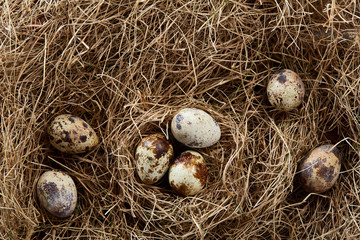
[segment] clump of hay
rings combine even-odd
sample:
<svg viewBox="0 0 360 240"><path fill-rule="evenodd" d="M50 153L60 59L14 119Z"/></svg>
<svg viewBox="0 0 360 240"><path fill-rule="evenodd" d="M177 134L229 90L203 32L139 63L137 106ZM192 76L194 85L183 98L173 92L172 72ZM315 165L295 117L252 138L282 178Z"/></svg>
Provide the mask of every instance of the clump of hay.
<svg viewBox="0 0 360 240"><path fill-rule="evenodd" d="M6 239L65 239L69 238L104 239L182 239L296 239L319 238L350 239L359 236L359 150L360 34L360 7L356 1L317 1L302 3L295 1L146 1L71 1L13 0L0 3L0 95L1 103L0 138L1 142L0 163L0 237ZM179 197L171 189L165 179L155 186L142 185L135 173L134 150L141 137L160 131L173 140L176 155L187 148L174 141L168 123L176 111L189 106L204 109L214 117L222 129L222 138L215 146L199 150L205 157L209 168L206 189L194 197ZM336 185L324 194L307 194L296 183L296 166L305 153L323 142L337 144L343 155L342 172ZM80 116L93 126L102 139L101 145L90 153L79 155L62 154L50 146L45 130L54 115L61 113L70 113ZM78 206L72 217L64 220L54 218L40 208L35 195L36 180L47 169L58 169L68 172L77 184L79 197ZM280 68L288 68L298 73L304 81L306 88L305 102L298 110L283 114L273 109L267 100L265 86L271 74Z"/></svg>

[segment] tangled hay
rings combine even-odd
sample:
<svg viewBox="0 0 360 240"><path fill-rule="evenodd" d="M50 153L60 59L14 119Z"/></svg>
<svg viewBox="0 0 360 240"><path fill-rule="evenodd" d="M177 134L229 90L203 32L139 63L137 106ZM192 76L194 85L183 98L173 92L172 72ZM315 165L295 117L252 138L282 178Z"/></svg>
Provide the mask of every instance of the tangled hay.
<svg viewBox="0 0 360 240"><path fill-rule="evenodd" d="M359 118L360 81L360 4L352 0L329 1L262 0L196 1L130 1L124 0L80 1L7 0L0 2L0 92L1 99L0 142L0 237L6 239L277 239L358 239L360 235ZM208 179L206 189L194 197L180 197L172 191L165 178L159 184L152 186L142 184L135 173L134 151L141 138L151 133L162 132L173 140L176 155L187 148L174 141L168 124L176 111L187 106L199 107L210 113L220 125L222 132L221 140L215 146L198 150L205 156L208 166ZM337 184L325 194L308 194L299 187L296 180L297 165L306 152L323 143L336 143L343 154L342 171ZM80 116L93 126L102 139L101 145L90 153L77 155L63 154L51 147L44 129L54 116L62 113L70 113ZM49 169L58 169L69 173L77 185L79 197L75 213L68 219L56 219L40 208L35 193L36 182L44 171ZM305 101L299 109L288 113L283 113L273 109L267 100L265 86L271 74L282 68L291 69L301 75L306 87Z"/></svg>

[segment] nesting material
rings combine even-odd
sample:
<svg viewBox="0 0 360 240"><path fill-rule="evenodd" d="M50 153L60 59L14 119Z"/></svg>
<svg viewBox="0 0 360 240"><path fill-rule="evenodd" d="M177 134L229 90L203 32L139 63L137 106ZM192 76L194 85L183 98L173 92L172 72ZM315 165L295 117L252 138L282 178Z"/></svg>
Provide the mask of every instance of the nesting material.
<svg viewBox="0 0 360 240"><path fill-rule="evenodd" d="M9 0L0 2L0 238L7 239L256 239L359 239L360 206L359 202L360 182L359 165L360 151L359 118L360 80L360 50L358 28L359 14L354 1L286 1L265 1L167 0L147 1L142 4L127 0L91 1L36 1ZM178 111L189 106L199 108L211 115L221 127L221 138L213 146L194 149L206 159L207 179L204 189L193 196L180 196L171 188L166 174L154 185L144 184L136 173L135 151L141 136L163 132L172 143L176 142L171 132L171 121ZM307 152L321 144L336 144L342 154L341 173L334 187L321 194L310 194L297 184L298 165ZM53 148L45 129L56 115L74 113L92 126L101 139L95 150L80 154L66 154ZM36 182L47 169L58 169L69 174L75 180L78 193L77 207L69 218L53 217L40 207L36 192ZM306 86L306 95L301 105L285 114L269 106L266 87L276 69L290 69L301 76ZM173 144L175 157L192 148L179 144ZM325 36L315 39L315 34L324 27L333 29ZM346 38L341 30L355 34L355 39Z"/></svg>

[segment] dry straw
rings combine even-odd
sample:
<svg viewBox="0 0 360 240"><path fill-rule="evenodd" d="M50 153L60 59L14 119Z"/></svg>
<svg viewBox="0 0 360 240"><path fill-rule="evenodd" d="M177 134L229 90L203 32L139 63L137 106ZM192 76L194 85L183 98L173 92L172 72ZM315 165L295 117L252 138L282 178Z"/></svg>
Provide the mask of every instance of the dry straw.
<svg viewBox="0 0 360 240"><path fill-rule="evenodd" d="M358 1L303 1L287 0L225 1L219 0L130 1L2 0L0 4L0 200L0 238L9 239L360 239L359 94L360 90L360 6ZM216 119L222 130L222 138L215 146L199 150L206 158L209 171L206 189L194 197L178 197L171 189L165 179L156 186L143 185L134 172L134 149L141 138L151 133L162 132L171 138L169 122L176 111L187 105L207 110ZM297 164L306 152L323 143L337 143L345 138L338 146L343 153L342 172L336 185L324 194L311 195L303 191L296 182ZM101 137L101 145L91 153L75 156L60 153L50 146L44 127L59 113L71 113L81 117L90 123ZM66 220L54 218L40 208L35 193L36 180L47 169L60 169L70 174L78 186L79 200L75 214ZM298 73L304 81L307 90L303 105L290 113L282 113L273 109L267 100L265 86L271 74L282 68L288 68ZM186 148L174 142L177 155Z"/></svg>

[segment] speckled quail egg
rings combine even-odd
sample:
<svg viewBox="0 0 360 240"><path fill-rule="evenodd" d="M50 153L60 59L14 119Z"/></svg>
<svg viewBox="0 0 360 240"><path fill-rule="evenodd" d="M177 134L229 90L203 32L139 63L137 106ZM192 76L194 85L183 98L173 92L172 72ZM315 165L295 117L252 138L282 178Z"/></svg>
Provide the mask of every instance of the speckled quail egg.
<svg viewBox="0 0 360 240"><path fill-rule="evenodd" d="M137 147L135 154L136 167L137 173L140 178L144 183L149 184L153 184L160 180L164 176L167 171L169 167L170 161L173 157L173 148L170 142L166 139L164 135L160 134L152 134L142 139L142 140Z"/></svg>
<svg viewBox="0 0 360 240"><path fill-rule="evenodd" d="M298 171L300 183L307 192L320 193L324 192L330 189L335 183L339 176L341 165L341 156L339 150L333 145L321 145L308 153L300 163Z"/></svg>
<svg viewBox="0 0 360 240"><path fill-rule="evenodd" d="M221 136L221 132L220 128L218 124L209 114L202 110L195 108L184 108L177 113L173 118L171 124L171 130L175 138L180 142L189 147L198 148L203 148L211 146L215 144L219 140Z"/></svg>
<svg viewBox="0 0 360 240"><path fill-rule="evenodd" d="M62 218L70 216L73 212L76 206L77 200L77 190L74 182L70 176L62 172L58 171L48 171L43 173L38 181L37 186L37 195L41 206L47 210L50 213L55 216Z"/></svg>
<svg viewBox="0 0 360 240"><path fill-rule="evenodd" d="M178 157L176 159L174 163L169 170L169 181L171 186L174 190L180 194L185 196L194 195L201 191L204 186L205 186L207 177L207 167L204 159L200 153L193 151L189 150L184 152Z"/></svg>
<svg viewBox="0 0 360 240"><path fill-rule="evenodd" d="M302 102L305 94L305 89L304 84L298 75L294 72L290 70L286 69L281 69L273 75L268 83L267 88L267 93L269 101L271 105L280 110L285 111L289 111L294 109L299 106Z"/></svg>
<svg viewBox="0 0 360 240"><path fill-rule="evenodd" d="M60 115L54 118L50 125L47 129L47 131L50 136L50 143L57 149L63 152L76 154L86 152L96 147L99 143L99 139L93 128L87 123L82 119L76 116L65 114L64 115Z"/></svg>

